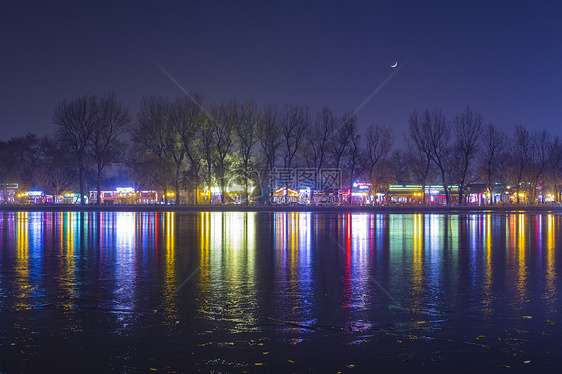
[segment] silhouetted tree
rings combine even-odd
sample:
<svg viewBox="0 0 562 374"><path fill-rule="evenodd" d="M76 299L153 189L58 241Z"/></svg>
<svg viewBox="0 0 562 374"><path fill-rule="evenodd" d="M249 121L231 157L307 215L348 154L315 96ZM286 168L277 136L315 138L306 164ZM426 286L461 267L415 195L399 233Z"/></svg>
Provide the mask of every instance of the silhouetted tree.
<svg viewBox="0 0 562 374"><path fill-rule="evenodd" d="M40 141L35 134L30 133L24 136L13 137L6 142L0 142L0 167L3 172L3 179L9 183L18 183L20 191L27 191L33 188L35 184L36 169L41 155Z"/></svg>
<svg viewBox="0 0 562 374"><path fill-rule="evenodd" d="M194 202L197 203L199 182L199 174L201 166L202 155L199 141L197 134L203 120L202 116L206 115L206 111L203 107L203 101L201 96L196 94L195 96L179 98L171 105L170 116L170 121L178 135L185 155L189 163L188 168L185 174L188 179L186 184L193 184L194 188Z"/></svg>
<svg viewBox="0 0 562 374"><path fill-rule="evenodd" d="M448 177L451 165L450 160L450 128L442 112L436 109L432 111L426 110L424 113L422 120L422 130L426 135L428 141L430 152L430 157L441 172L441 177L447 205L450 205L450 196L448 186Z"/></svg>
<svg viewBox="0 0 562 374"><path fill-rule="evenodd" d="M365 170L366 166L366 152L362 145L361 137L358 131L356 126L350 136L349 149L346 155L346 161L347 166L346 169L349 174L349 185L351 189L354 184L358 180Z"/></svg>
<svg viewBox="0 0 562 374"><path fill-rule="evenodd" d="M69 156L65 151L62 144L54 138L50 137L40 138L41 158L38 165L36 177L38 185L47 194L60 195L65 191L71 188L75 179L76 173L68 166L72 164Z"/></svg>
<svg viewBox="0 0 562 374"><path fill-rule="evenodd" d="M240 116L235 102L231 101L230 103L221 105L220 107L214 107L211 112L217 123L213 127L212 135L214 152L213 167L219 186L221 193L221 202L223 205L226 201L226 196L227 176L232 164L232 156L231 152L233 145L233 129L239 126Z"/></svg>
<svg viewBox="0 0 562 374"><path fill-rule="evenodd" d="M279 150L283 142L280 123L281 119L281 113L276 105L265 105L258 119L257 126L257 133L258 137L263 161L261 163L261 186L263 192L263 182L267 177L271 171L276 165L276 161Z"/></svg>
<svg viewBox="0 0 562 374"><path fill-rule="evenodd" d="M472 111L468 106L464 111L456 115L452 122L452 127L454 134L454 143L453 148L457 161L455 165L458 189L458 204L462 205L464 198L464 190L467 183L467 178L472 170L473 165L473 161L477 154L480 139L482 131L482 125L483 121L481 115Z"/></svg>
<svg viewBox="0 0 562 374"><path fill-rule="evenodd" d="M383 179L386 179L385 173L386 163L389 154L392 149L394 142L393 135L389 127L387 127L376 125L371 125L367 130L366 137L365 154L366 170L369 182L372 183L372 193L380 192L380 188L384 183Z"/></svg>
<svg viewBox="0 0 562 374"><path fill-rule="evenodd" d="M328 157L330 146L333 142L334 132L338 124L338 118L335 116L330 108L325 107L318 111L312 129L306 133L307 142L309 145L307 154L312 154L312 157L306 157L310 164L307 166L315 168L318 171L328 163Z"/></svg>
<svg viewBox="0 0 562 374"><path fill-rule="evenodd" d="M423 120L418 115L417 111L413 111L409 117L409 131L406 141L410 163L410 167L415 178L422 186L423 204L426 204L425 192L431 167L432 155L430 132L425 130Z"/></svg>
<svg viewBox="0 0 562 374"><path fill-rule="evenodd" d="M205 164L205 179L209 195L211 198L211 189L213 178L213 165L215 154L214 138L213 136L217 123L212 114L211 116L204 118L198 131L198 135L201 146L203 157Z"/></svg>
<svg viewBox="0 0 562 374"><path fill-rule="evenodd" d="M531 153L532 149L531 144L531 134L523 125L516 125L514 136L510 139L510 143L509 147L510 151L511 164L510 173L516 189L516 198L517 204L520 204L520 191L522 184L524 181L524 177L531 161Z"/></svg>
<svg viewBox="0 0 562 374"><path fill-rule="evenodd" d="M163 163L161 158L154 154L143 145L136 142L133 142L127 152L125 163L134 182L138 189L153 190L164 190L164 196L166 196L171 178L171 169L162 167Z"/></svg>
<svg viewBox="0 0 562 374"><path fill-rule="evenodd" d="M493 125L489 124L484 131L482 139L482 146L480 156L480 160L481 168L484 172L487 188L487 189L491 195L497 181L498 183L499 174L503 164L505 164L505 145L506 141L505 134ZM492 206L495 202L492 196L490 198L490 203Z"/></svg>
<svg viewBox="0 0 562 374"><path fill-rule="evenodd" d="M560 203L560 182L562 178L562 142L561 137L557 135L550 144L548 152L549 152L547 171L547 177L552 188L555 199L556 202Z"/></svg>
<svg viewBox="0 0 562 374"><path fill-rule="evenodd" d="M401 184L405 184L410 180L409 161L408 154L404 150L400 149L395 149L392 153L391 157L393 168L393 176L396 183Z"/></svg>
<svg viewBox="0 0 562 374"><path fill-rule="evenodd" d="M339 121L339 123L334 129L331 138L329 151L333 162L333 166L338 169L341 167L341 162L348 149L352 135L357 132L357 120L356 116L350 113L345 113Z"/></svg>
<svg viewBox="0 0 562 374"><path fill-rule="evenodd" d="M550 134L544 129L539 131L533 131L531 134L531 147L529 169L530 173L529 177L530 187L529 196L531 205L536 202L536 191L539 186L549 160L549 151L552 141Z"/></svg>
<svg viewBox="0 0 562 374"><path fill-rule="evenodd" d="M98 99L94 96L84 96L71 100L64 99L54 110L53 119L54 124L57 125L57 137L72 158L78 171L79 185L81 200L81 205L85 204L85 193L84 189L85 185L84 172L88 154L88 147L90 143L93 132L99 120L100 107Z"/></svg>
<svg viewBox="0 0 562 374"><path fill-rule="evenodd" d="M310 118L309 109L301 106L286 106L283 110L281 122L281 134L283 141L283 145L281 150L284 163L282 167L287 168L294 167L294 159L304 140L307 132L310 128L311 119Z"/></svg>
<svg viewBox="0 0 562 374"><path fill-rule="evenodd" d="M137 176L150 177L150 183L158 183L164 190L166 201L168 200L167 193L170 184L174 186L179 190L179 172L174 172L180 164L174 159L173 155L181 145L177 136L174 138L174 132L171 130L172 126L168 118L168 101L159 96L143 97L137 117L137 121L132 130L132 140L135 143L133 153L139 159L135 162L136 170L133 174ZM143 168L148 168L148 170L143 170Z"/></svg>
<svg viewBox="0 0 562 374"><path fill-rule="evenodd" d="M101 184L103 171L109 164L119 162L122 158L125 145L120 138L125 132L131 120L128 109L118 102L114 93L110 93L100 99L99 100L98 120L94 124L91 139L91 152L97 168L97 204L101 204Z"/></svg>
<svg viewBox="0 0 562 374"><path fill-rule="evenodd" d="M238 154L240 159L242 176L242 181L244 188L244 203L248 204L248 181L251 179L252 175L250 175L254 157L254 147L258 141L257 126L258 110L255 102L247 102L238 106L238 114L239 118L236 122L236 125L234 131L237 141Z"/></svg>

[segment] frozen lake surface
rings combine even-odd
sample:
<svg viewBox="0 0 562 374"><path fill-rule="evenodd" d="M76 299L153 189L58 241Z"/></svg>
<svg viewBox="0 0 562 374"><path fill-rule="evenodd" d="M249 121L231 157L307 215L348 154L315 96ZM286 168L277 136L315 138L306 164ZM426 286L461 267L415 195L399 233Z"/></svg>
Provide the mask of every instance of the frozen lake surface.
<svg viewBox="0 0 562 374"><path fill-rule="evenodd" d="M249 212L159 212L0 212L0 372L87 372L91 373L186 372L280 372L358 372L403 373L420 372L491 373L507 369L511 372L558 372L562 367L562 317L560 310L562 251L562 215L543 213L409 214Z"/></svg>

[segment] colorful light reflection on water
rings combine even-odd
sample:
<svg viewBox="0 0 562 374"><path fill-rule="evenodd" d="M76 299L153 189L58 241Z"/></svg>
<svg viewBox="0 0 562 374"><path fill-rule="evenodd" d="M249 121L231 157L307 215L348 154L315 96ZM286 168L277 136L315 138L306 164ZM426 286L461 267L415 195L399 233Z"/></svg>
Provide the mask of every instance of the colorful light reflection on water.
<svg viewBox="0 0 562 374"><path fill-rule="evenodd" d="M91 372L151 370L189 372L194 370L234 372L349 371L369 371L374 365L392 371L493 371L505 366L522 371L561 367L560 322L562 216L554 214L364 214L215 212L209 213L0 212L0 372L37 371L44 367Z"/></svg>

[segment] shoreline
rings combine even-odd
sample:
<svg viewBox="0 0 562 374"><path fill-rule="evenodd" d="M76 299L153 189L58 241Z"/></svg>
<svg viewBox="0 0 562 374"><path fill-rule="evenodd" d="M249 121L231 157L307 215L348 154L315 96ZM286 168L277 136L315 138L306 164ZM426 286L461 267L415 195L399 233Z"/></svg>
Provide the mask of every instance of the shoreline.
<svg viewBox="0 0 562 374"><path fill-rule="evenodd" d="M22 204L0 205L0 212L322 212L345 213L374 213L393 214L432 213L508 213L519 212L562 213L562 205L539 205L533 206L521 205L487 206L299 206L280 205L256 206L226 205L99 205L88 205L82 206L78 205Z"/></svg>

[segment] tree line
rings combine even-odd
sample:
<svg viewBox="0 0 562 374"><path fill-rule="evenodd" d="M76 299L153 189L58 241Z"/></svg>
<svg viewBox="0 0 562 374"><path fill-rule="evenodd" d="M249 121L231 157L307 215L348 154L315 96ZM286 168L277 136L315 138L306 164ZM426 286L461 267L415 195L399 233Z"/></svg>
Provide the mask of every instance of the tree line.
<svg viewBox="0 0 562 374"><path fill-rule="evenodd" d="M356 181L371 182L371 193L388 191L388 185L414 183L424 186L441 184L448 204L452 201L448 186L458 186L458 204L465 203L469 184L486 184L488 191L513 185L518 203L536 203L538 190L550 193L560 202L560 180L562 176L562 142L559 136L517 125L510 135L492 124L485 124L482 115L468 107L448 120L439 109L410 112L408 129L400 135L403 146L395 147L396 135L389 126L370 125L362 132L352 111L338 114L327 107L314 111L305 106L268 104L260 106L253 101L214 103L205 103L201 95L189 95L172 100L159 96L143 97L134 122L129 110L111 93L62 100L53 110L54 134L40 138L32 133L0 142L0 182L18 183L21 190L41 189L47 194L58 195L65 191L77 189L83 197L95 186L98 204L102 189L112 189L119 183L133 183L137 189L151 189L174 193L176 203L201 204L201 192L217 186L221 192L221 203L227 203L226 188L235 183L243 187L243 201L249 201L251 186L256 196L265 192L269 185L269 176L274 168L305 168L317 170L332 168L342 170L343 188L350 188ZM116 166L109 177L107 171Z"/></svg>

